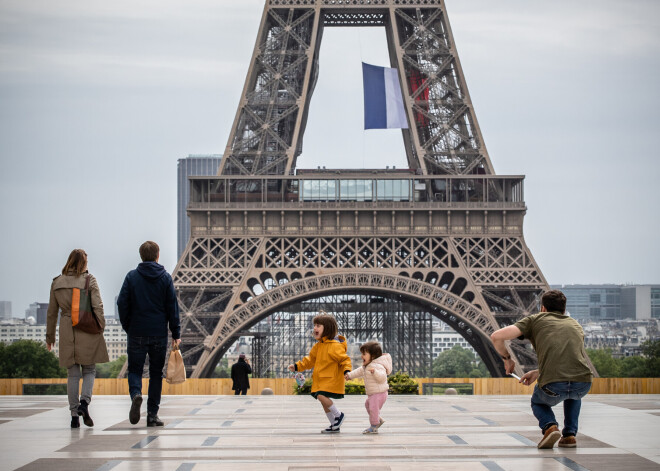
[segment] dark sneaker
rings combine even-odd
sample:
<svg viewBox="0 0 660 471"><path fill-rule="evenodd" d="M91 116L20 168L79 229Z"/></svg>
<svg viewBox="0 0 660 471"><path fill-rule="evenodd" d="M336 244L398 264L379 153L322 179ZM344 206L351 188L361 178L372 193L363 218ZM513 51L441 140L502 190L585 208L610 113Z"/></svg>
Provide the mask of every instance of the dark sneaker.
<svg viewBox="0 0 660 471"><path fill-rule="evenodd" d="M561 437L561 433L556 425L553 425L547 428L542 439L537 446L538 449L553 449L554 445Z"/></svg>
<svg viewBox="0 0 660 471"><path fill-rule="evenodd" d="M89 413L88 409L88 405L89 405L85 400L81 400L78 409L78 415L83 417L83 421L86 426L91 427L95 424L94 423Z"/></svg>
<svg viewBox="0 0 660 471"><path fill-rule="evenodd" d="M331 426L321 431L321 433L326 434L340 433L340 431L339 427Z"/></svg>
<svg viewBox="0 0 660 471"><path fill-rule="evenodd" d="M70 427L73 428L79 428L80 426L79 416L72 416L71 419L71 423Z"/></svg>
<svg viewBox="0 0 660 471"><path fill-rule="evenodd" d="M147 426L149 427L160 426L164 426L164 422L161 421L157 415L155 415L147 414Z"/></svg>
<svg viewBox="0 0 660 471"><path fill-rule="evenodd" d="M344 420L345 416L343 412L335 419L335 422L332 427L339 429Z"/></svg>
<svg viewBox="0 0 660 471"><path fill-rule="evenodd" d="M567 448L575 448L577 445L576 437L574 436L567 436L561 438L558 443L558 447Z"/></svg>
<svg viewBox="0 0 660 471"><path fill-rule="evenodd" d="M138 394L132 398L132 403L129 414L129 420L131 424L137 424L140 419L140 411L141 405L143 400L141 394Z"/></svg>

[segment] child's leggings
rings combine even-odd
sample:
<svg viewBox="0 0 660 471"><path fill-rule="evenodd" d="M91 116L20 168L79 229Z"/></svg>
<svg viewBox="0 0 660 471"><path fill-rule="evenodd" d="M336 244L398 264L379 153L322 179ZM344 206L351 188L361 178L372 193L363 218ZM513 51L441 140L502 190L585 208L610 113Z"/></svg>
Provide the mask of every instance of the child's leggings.
<svg viewBox="0 0 660 471"><path fill-rule="evenodd" d="M370 424L375 426L379 425L380 421L380 411L386 401L388 396L388 392L386 391L384 392L368 395L365 403L365 407L369 415Z"/></svg>

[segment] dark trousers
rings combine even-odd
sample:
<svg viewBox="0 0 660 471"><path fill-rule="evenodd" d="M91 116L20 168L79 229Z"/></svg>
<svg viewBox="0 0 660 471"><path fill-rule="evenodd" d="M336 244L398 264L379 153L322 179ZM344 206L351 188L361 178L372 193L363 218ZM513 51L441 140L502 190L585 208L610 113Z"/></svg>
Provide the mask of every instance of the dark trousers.
<svg viewBox="0 0 660 471"><path fill-rule="evenodd" d="M240 389L235 389L235 395L246 395L247 393L247 388L244 388Z"/></svg>
<svg viewBox="0 0 660 471"><path fill-rule="evenodd" d="M129 336L127 352L128 354L128 377L129 391L131 398L141 393L143 370L147 355L149 358L149 379L147 409L148 414L156 415L158 411L161 398L163 371L167 351L168 337L135 337Z"/></svg>

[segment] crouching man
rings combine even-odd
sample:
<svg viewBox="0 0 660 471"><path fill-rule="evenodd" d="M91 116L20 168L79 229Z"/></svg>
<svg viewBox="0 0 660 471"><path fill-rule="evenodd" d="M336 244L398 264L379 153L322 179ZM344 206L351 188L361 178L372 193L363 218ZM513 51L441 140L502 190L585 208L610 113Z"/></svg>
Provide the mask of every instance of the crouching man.
<svg viewBox="0 0 660 471"><path fill-rule="evenodd" d="M584 333L578 322L565 314L566 298L562 291L552 290L543 294L541 312L522 319L513 325L495 331L491 336L494 346L503 359L507 374L512 373L516 365L505 346L505 341L518 338L529 340L537 353L539 369L527 372L519 382L529 385L537 381L531 400L532 411L539 422L543 437L538 444L538 449L551 449L558 440L558 447L572 448L577 446L576 438L582 398L589 392L593 376L584 346ZM563 401L564 415L564 427L560 434L552 407Z"/></svg>

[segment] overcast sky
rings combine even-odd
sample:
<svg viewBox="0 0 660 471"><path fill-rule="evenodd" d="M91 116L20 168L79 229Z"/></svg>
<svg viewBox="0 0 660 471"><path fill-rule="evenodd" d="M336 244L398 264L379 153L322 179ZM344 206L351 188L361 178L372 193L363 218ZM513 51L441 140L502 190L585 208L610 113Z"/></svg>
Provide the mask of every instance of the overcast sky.
<svg viewBox="0 0 660 471"><path fill-rule="evenodd" d="M139 263L138 247L147 238L161 245L161 261L170 272L176 264L176 160L191 154L223 153L243 86L265 0L0 0L0 300L12 300L14 317L22 317L30 302L47 302L50 284L74 247L88 250L90 271L98 278L107 311L111 312L125 273ZM549 283L660 283L659 165L660 3L655 0L546 0L446 0L450 19L471 96L492 162L498 174L526 174L525 238ZM312 102L299 168L406 166L400 131L362 131L362 89L360 61L389 65L383 28L327 28L324 33L320 62L320 78Z"/></svg>

